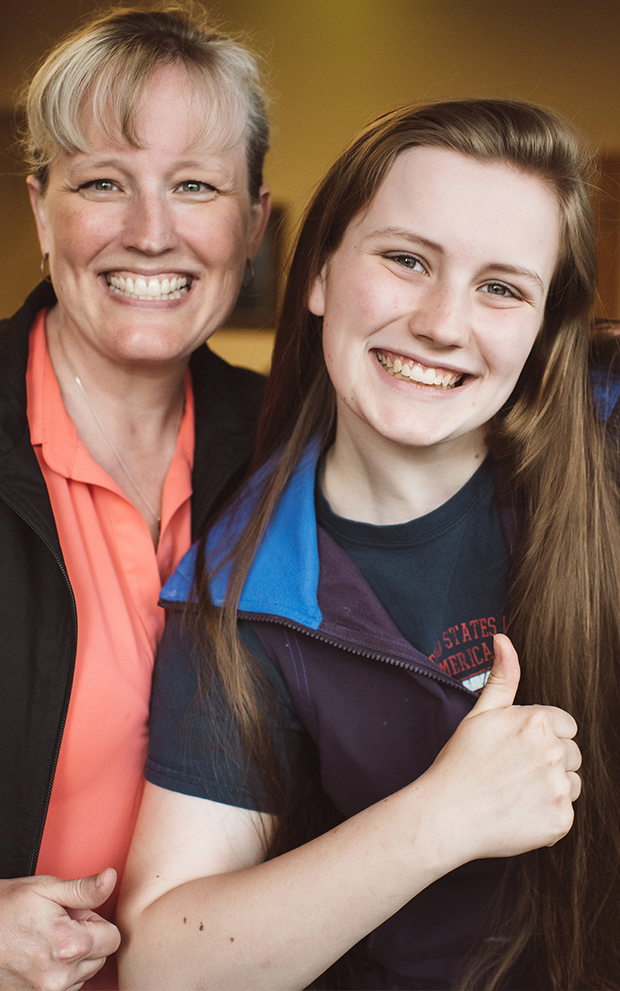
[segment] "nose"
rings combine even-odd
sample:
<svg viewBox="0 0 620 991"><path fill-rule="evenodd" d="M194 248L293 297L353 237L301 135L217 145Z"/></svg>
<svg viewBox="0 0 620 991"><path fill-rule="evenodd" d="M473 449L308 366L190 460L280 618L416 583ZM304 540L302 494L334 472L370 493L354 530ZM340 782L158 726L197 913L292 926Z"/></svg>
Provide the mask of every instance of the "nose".
<svg viewBox="0 0 620 991"><path fill-rule="evenodd" d="M416 337L429 342L439 348L462 348L468 343L471 330L471 315L467 290L450 284L443 280L438 280L434 284L427 287L422 299L417 299L415 309L411 316L411 329Z"/></svg>
<svg viewBox="0 0 620 991"><path fill-rule="evenodd" d="M156 191L143 191L133 199L127 210L125 226L125 245L127 249L137 251L146 255L158 255L172 249L176 243L176 233L172 207L168 204L164 195Z"/></svg>

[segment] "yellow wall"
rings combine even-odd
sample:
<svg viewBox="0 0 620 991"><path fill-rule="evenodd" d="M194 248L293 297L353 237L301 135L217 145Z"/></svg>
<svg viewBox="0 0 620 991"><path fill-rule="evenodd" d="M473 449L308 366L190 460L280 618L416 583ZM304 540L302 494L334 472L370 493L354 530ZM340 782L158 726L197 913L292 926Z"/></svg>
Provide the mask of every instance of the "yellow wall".
<svg viewBox="0 0 620 991"><path fill-rule="evenodd" d="M296 221L308 191L357 128L375 115L410 100L461 95L497 95L523 97L552 105L575 120L597 145L608 151L620 151L620 3L616 0L426 0L224 0L211 6L219 23L230 31L243 31L268 63L268 87L273 99L274 136L266 172L275 199L289 207L288 231ZM0 105L10 106L11 94L29 64L70 25L75 15L94 6L86 0L32 0L27 4L4 0L0 50ZM5 288L0 314L10 313L36 277L38 256L16 180L0 180L1 261ZM253 331L239 338L238 360L243 362Z"/></svg>

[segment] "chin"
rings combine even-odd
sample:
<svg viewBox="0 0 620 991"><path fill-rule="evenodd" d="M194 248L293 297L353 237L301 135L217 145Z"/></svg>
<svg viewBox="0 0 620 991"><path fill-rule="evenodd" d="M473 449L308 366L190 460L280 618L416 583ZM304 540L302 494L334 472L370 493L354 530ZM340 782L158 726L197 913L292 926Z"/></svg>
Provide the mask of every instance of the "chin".
<svg viewBox="0 0 620 991"><path fill-rule="evenodd" d="M110 349L111 356L121 363L162 365L178 362L188 355L193 349L183 345L182 341L176 340L172 341L163 337L159 340L151 335L148 340L144 340L141 335L138 339L123 341L117 341L114 347Z"/></svg>

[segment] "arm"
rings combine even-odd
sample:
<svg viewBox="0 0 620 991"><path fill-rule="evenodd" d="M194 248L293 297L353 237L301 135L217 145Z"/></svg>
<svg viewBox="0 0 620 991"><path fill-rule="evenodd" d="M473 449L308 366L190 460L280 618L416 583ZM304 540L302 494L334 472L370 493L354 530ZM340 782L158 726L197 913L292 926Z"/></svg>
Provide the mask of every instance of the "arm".
<svg viewBox="0 0 620 991"><path fill-rule="evenodd" d="M509 856L559 840L572 824L572 804L579 791L579 751L571 739L577 729L571 717L556 708L511 706L518 682L518 661L506 638L499 638L495 671L480 699L428 771L415 782L302 847L264 864L259 814L147 786L125 878L119 916L127 940L121 955L121 986L127 988L303 988L351 946L436 879L465 862L482 857Z"/></svg>
<svg viewBox="0 0 620 991"><path fill-rule="evenodd" d="M91 910L105 902L114 889L117 874L111 868L95 876L66 881L48 876L38 876L0 881L0 987L17 991L55 989L59 991L75 991L88 979L99 971L108 955L115 952L121 938L116 927Z"/></svg>

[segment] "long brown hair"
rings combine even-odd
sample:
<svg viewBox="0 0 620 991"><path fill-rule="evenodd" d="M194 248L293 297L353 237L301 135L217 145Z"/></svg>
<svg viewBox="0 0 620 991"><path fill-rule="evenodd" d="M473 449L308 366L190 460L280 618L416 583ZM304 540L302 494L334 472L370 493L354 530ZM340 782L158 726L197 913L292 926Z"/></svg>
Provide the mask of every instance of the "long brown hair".
<svg viewBox="0 0 620 991"><path fill-rule="evenodd" d="M256 702L257 675L236 634L236 607L251 561L276 503L309 438L318 437L325 449L333 439L335 400L322 355L321 321L306 308L311 285L341 241L348 224L370 203L396 157L406 148L423 145L449 149L483 162L501 162L540 179L556 192L562 216L560 255L547 300L544 322L509 403L489 423L489 445L500 466L501 490L517 509L521 525L514 553L508 607L508 630L519 652L523 671L518 701L562 706L576 716L584 759L584 783L573 830L559 845L517 859L519 896L510 909L502 938L487 942L459 986L497 989L525 956L536 954L539 986L550 991L620 988L620 539L616 485L608 451L593 407L588 371L590 317L596 282L595 242L588 190L592 160L570 125L553 112L526 103L499 100L464 100L401 108L372 122L340 157L319 186L302 225L285 292L255 459L255 468L274 458L260 497L245 530L231 552L233 563L224 610L210 607L205 572L197 578L205 630L211 638L213 662L227 690L248 754L266 769L266 787L276 810L286 806L277 791L277 765Z"/></svg>

